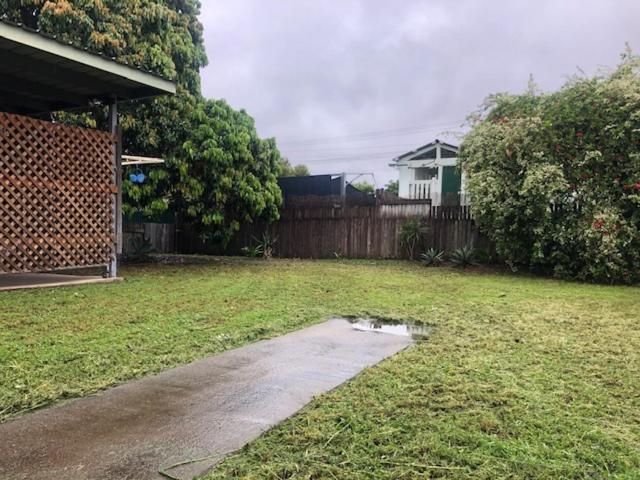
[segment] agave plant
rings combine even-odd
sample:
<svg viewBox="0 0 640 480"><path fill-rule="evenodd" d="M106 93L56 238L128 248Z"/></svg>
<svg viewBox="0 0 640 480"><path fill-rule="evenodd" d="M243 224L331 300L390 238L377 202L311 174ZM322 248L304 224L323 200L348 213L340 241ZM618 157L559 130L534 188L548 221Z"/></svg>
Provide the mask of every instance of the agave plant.
<svg viewBox="0 0 640 480"><path fill-rule="evenodd" d="M140 236L135 236L130 239L130 249L125 258L130 262L137 263L142 263L150 261L150 254L154 252L154 249L149 238L144 235Z"/></svg>
<svg viewBox="0 0 640 480"><path fill-rule="evenodd" d="M242 248L242 252L248 257L257 258L257 257L261 257L263 254L262 247L259 245L249 245L251 246L246 246Z"/></svg>
<svg viewBox="0 0 640 480"><path fill-rule="evenodd" d="M435 248L431 248L426 251L420 255L422 263L426 266L435 266L439 265L443 262L444 258L444 251L433 249Z"/></svg>
<svg viewBox="0 0 640 480"><path fill-rule="evenodd" d="M470 246L467 246L457 249L451 254L450 259L453 264L459 267L464 268L469 267L467 266L477 265L475 249Z"/></svg>

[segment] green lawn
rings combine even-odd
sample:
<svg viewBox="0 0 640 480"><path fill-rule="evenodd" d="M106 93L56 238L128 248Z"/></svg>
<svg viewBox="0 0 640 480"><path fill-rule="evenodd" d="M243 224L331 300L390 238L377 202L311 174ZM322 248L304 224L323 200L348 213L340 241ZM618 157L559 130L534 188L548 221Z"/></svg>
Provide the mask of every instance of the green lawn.
<svg viewBox="0 0 640 480"><path fill-rule="evenodd" d="M39 291L0 293L0 409L3 419L69 397L84 395L104 387L259 339L276 335L337 315L368 315L420 321L436 326L429 340L369 369L348 384L316 400L300 413L223 463L208 478L303 479L502 478L640 478L640 288L585 285L500 274L431 269L403 262L329 261L251 261L228 259L208 265L131 268L124 271L126 283Z"/></svg>

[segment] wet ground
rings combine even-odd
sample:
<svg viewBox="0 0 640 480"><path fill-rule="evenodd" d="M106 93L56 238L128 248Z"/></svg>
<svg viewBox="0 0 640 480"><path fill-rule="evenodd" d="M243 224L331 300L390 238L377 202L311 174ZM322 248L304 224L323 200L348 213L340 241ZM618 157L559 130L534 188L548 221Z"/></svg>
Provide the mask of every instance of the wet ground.
<svg viewBox="0 0 640 480"><path fill-rule="evenodd" d="M427 338L433 328L429 326L412 323L404 323L368 318L370 319L354 319L350 320L354 329L366 332L383 333L410 337L415 340L422 340Z"/></svg>
<svg viewBox="0 0 640 480"><path fill-rule="evenodd" d="M317 395L335 388L364 369L405 348L412 343L412 327L386 324L369 320L359 322L335 319L278 338L259 342L152 376L115 387L99 394L33 413L0 425L0 479L57 479L159 479L161 468L177 478L192 478L207 471L228 454L256 438L266 430L292 415ZM182 466L170 467L186 461Z"/></svg>

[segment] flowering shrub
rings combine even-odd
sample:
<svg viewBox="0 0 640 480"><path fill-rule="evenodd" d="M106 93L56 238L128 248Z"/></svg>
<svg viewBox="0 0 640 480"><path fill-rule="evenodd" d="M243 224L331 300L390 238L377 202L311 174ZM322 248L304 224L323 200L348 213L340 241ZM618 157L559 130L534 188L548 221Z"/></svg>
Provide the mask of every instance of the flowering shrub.
<svg viewBox="0 0 640 480"><path fill-rule="evenodd" d="M478 225L495 241L498 254L515 268L519 265L550 272L559 277L606 282L634 282L640 279L640 60L627 52L619 67L612 72L591 78L574 78L556 93L539 94L532 87L523 95L494 95L488 99L483 110L472 118L472 128L461 145L460 159L468 178L467 188Z"/></svg>

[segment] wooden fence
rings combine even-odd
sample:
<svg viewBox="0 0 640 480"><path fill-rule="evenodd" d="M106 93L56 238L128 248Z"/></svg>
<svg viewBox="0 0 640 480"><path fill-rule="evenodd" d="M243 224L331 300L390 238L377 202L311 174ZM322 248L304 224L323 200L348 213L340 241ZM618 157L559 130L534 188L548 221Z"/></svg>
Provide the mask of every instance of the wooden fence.
<svg viewBox="0 0 640 480"><path fill-rule="evenodd" d="M154 251L160 253L174 253L177 251L176 246L176 234L177 232L176 225L171 223L123 223L123 249L125 253L130 253L133 251L132 240L137 237L144 237L150 242Z"/></svg>
<svg viewBox="0 0 640 480"><path fill-rule="evenodd" d="M324 200L322 205L288 206L282 210L280 220L269 225L260 222L243 226L225 251L204 243L194 234L187 229L183 229L177 233L177 248L180 253L231 254L242 254L242 248L257 243L257 239L266 231L277 238L275 252L277 256L289 258L332 258L339 255L348 258L405 258L407 254L399 242L401 228L409 219L418 218L424 223L426 232L419 249L433 248L450 252L467 244L484 250L491 256L494 250L490 241L477 230L468 206L456 207L433 207L427 202L378 203L371 205L349 205L342 204L326 205Z"/></svg>
<svg viewBox="0 0 640 480"><path fill-rule="evenodd" d="M115 205L114 137L108 133L47 122L12 114L0 113L0 273L40 271L108 263L114 248L113 210Z"/></svg>

